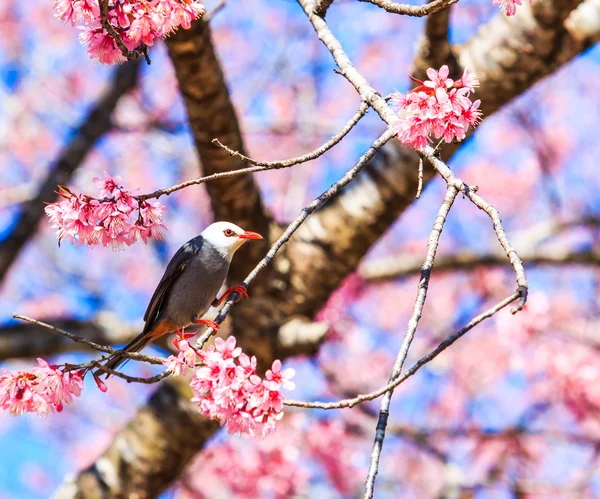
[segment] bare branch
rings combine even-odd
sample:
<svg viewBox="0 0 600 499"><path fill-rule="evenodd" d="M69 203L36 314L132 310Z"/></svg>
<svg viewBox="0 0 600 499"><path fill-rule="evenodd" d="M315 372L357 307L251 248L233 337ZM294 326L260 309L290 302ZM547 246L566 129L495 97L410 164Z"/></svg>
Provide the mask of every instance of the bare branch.
<svg viewBox="0 0 600 499"><path fill-rule="evenodd" d="M417 51L412 67L412 75L420 79L426 79L426 70L431 67L438 68L444 65L448 65L450 69L450 74L460 74L462 71L454 54L453 48L450 44L448 33L450 20L451 6L440 11L427 16L423 33L420 38Z"/></svg>
<svg viewBox="0 0 600 499"><path fill-rule="evenodd" d="M422 17L442 10L453 4L458 2L458 0L434 0L425 5L419 6L398 3L390 0L358 0L364 2L371 3L378 6L391 13L416 17Z"/></svg>
<svg viewBox="0 0 600 499"><path fill-rule="evenodd" d="M257 166L221 172L199 178L186 181L164 189L160 189L148 194L133 196L138 200L142 201L148 199L161 197L193 185L199 185L210 181L233 177L245 174L265 171L269 170L286 168L312 160L317 158L337 144L345 137L365 114L368 109L368 105L362 102L357 112L338 133L333 136L321 146L313 151L298 157L279 161L261 162L252 159L224 145L216 138L212 140L212 143L223 149L232 156Z"/></svg>
<svg viewBox="0 0 600 499"><path fill-rule="evenodd" d="M284 168L310 161L319 157L341 141L345 137L367 112L370 107L364 102L360 104L358 111L355 114L344 126L341 130L321 146L313 151L298 157L278 161L260 162L252 159L224 145L217 139L213 139L213 143L225 150L231 155L252 164L270 169Z"/></svg>
<svg viewBox="0 0 600 499"><path fill-rule="evenodd" d="M417 296L404 338L396 359L390 379L390 384L399 377L410 346L414 337L426 299L429 281L444 224L451 208L460 190L452 184L448 184L446 194L435 220L434 225L429 237L425 260L422 266L421 277L418 287ZM388 418L393 389L386 392L381 403L376 431L376 436L371 455L369 471L367 477L364 497L371 499L374 493L375 479L377 474Z"/></svg>
<svg viewBox="0 0 600 499"><path fill-rule="evenodd" d="M519 255L523 263L534 265L600 265L600 253L597 249L583 250L573 250L562 248L551 248L546 249L520 250ZM417 273L420 269L420 260L418 256L407 253L372 262L367 262L360 270L361 277L369 281L377 281L402 278ZM506 255L500 252L481 254L464 251L458 253L438 256L436 262L436 270L443 271L473 270L481 266L506 266Z"/></svg>
<svg viewBox="0 0 600 499"><path fill-rule="evenodd" d="M453 173L441 159L435 155L433 148L427 146L422 152L423 156L427 158L441 175L449 186L453 186L460 191L479 208L488 214L493 223L493 227L499 241L515 271L517 284L521 295L521 299L518 305L511 310L513 314L521 310L526 302L528 286L522 263L516 251L509 242L502 224L498 211L481 197L476 194L476 189L471 188L455 177Z"/></svg>
<svg viewBox="0 0 600 499"><path fill-rule="evenodd" d="M424 167L422 158L421 157L419 161L418 172L418 183L417 192L415 196L416 199L419 199L421 195L423 187L424 171Z"/></svg>
<svg viewBox="0 0 600 499"><path fill-rule="evenodd" d="M93 342L46 323L14 312L13 317L47 329L66 337L75 342L84 344L89 347L99 351L111 354L113 356L122 357L126 357L133 360L141 361L157 365L162 365L164 359L162 358L144 355L136 352L127 352Z"/></svg>
<svg viewBox="0 0 600 499"><path fill-rule="evenodd" d="M514 301L520 297L519 292L515 292L485 312L472 319L470 322L446 340L439 344L438 347L415 363L412 367L403 373L386 386L370 393L356 396L357 397L342 400L335 402L308 402L293 400L288 400L284 401L284 405L293 407L312 408L317 408L327 410L345 408L351 408L363 402L373 400L383 395L387 392L394 389L407 379L412 376L422 367L431 361L465 334L483 321L491 317Z"/></svg>

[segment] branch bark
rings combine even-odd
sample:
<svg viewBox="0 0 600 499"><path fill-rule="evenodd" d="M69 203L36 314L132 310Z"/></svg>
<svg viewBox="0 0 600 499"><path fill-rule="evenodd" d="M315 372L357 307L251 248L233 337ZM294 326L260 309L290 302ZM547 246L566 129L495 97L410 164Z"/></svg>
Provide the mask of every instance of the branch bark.
<svg viewBox="0 0 600 499"><path fill-rule="evenodd" d="M74 173L95 145L96 141L112 128L111 116L119 101L126 93L137 85L140 60L127 63L117 68L109 88L87 115L76 131L73 139L52 166L37 195L21 205L21 214L15 227L10 236L0 243L0 281L4 278L9 268L18 256L21 249L36 232L38 225L44 214L44 202L53 202L56 198L55 190L58 184L67 184Z"/></svg>
<svg viewBox="0 0 600 499"><path fill-rule="evenodd" d="M542 250L538 249L527 251L520 250L519 254L524 264L537 265L587 265L596 266L600 265L600 251L595 249L583 250L573 250L565 248L551 248ZM372 281L403 278L414 274L420 271L420 257L410 254L403 254L396 257L368 263L361 268L360 274L364 279ZM481 266L506 266L506 255L500 252L481 254L470 252L461 252L455 254L439 255L436 261L436 271L447 271L472 270Z"/></svg>

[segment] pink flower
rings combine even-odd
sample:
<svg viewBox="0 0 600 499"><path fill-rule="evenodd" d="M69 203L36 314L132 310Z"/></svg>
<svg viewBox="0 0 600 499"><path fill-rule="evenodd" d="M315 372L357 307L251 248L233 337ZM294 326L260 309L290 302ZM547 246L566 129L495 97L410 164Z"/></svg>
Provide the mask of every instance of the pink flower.
<svg viewBox="0 0 600 499"><path fill-rule="evenodd" d="M59 413L63 408L63 403L71 403L74 397L80 396L83 386L83 379L81 373L77 371L61 371L55 366L50 366L45 360L37 358L39 367L30 372L24 372L12 373L4 370L0 378L0 408L8 411L13 415L21 415L26 412L37 412L41 417L51 413L56 409Z"/></svg>
<svg viewBox="0 0 600 499"><path fill-rule="evenodd" d="M192 401L198 405L200 412L211 418L220 420L227 428L230 433L238 433L265 436L275 428L275 423L282 418L283 398L279 390L283 387L292 389L295 385L289 380L294 374L292 369L281 370L281 361L275 361L272 368L266 375L267 379L263 380L256 374L256 357L249 358L237 347L235 337L231 336L226 341L219 338L215 341L215 345L199 353L204 365L196 373L191 385L195 395Z"/></svg>
<svg viewBox="0 0 600 499"><path fill-rule="evenodd" d="M97 0L73 0L72 5L74 15L73 17L77 20L87 24L99 19L100 17L100 12L99 5Z"/></svg>
<svg viewBox="0 0 600 499"><path fill-rule="evenodd" d="M500 6L500 8L507 16L511 16L515 15L516 11L516 5L522 5L521 0L493 0L493 6Z"/></svg>
<svg viewBox="0 0 600 499"><path fill-rule="evenodd" d="M423 81L412 78L417 84L416 88L404 95L399 93L393 94L392 101L397 111L398 119L390 125L400 141L406 145L418 150L424 148L430 140L432 136L438 139L442 138L445 142L459 141L464 139L469 127L474 127L481 121L481 113L478 109L481 101L471 102L469 97L470 93L479 83L476 75L466 70L461 78L456 81L448 78L449 70L447 66L442 66L438 72L430 67L427 71L429 80Z"/></svg>
<svg viewBox="0 0 600 499"><path fill-rule="evenodd" d="M163 1L163 4L169 4L171 9L171 13L169 21L173 28L181 26L185 29L190 29L192 20L199 18L204 14L205 10L203 5L195 0L184 0L180 1L174 0ZM168 34L168 31L163 31L163 34Z"/></svg>
<svg viewBox="0 0 600 499"><path fill-rule="evenodd" d="M83 27L79 37L80 42L88 46L88 53L91 58L95 59L104 64L114 64L118 62L123 62L126 60L117 46L113 38L100 26L96 26L92 28Z"/></svg>
<svg viewBox="0 0 600 499"><path fill-rule="evenodd" d="M128 30L125 32L127 39L131 41L134 48L138 46L140 43L144 43L149 46L153 45L156 34L155 29L154 31L152 19L148 14L144 8L136 8L132 15L133 18Z"/></svg>
<svg viewBox="0 0 600 499"><path fill-rule="evenodd" d="M281 371L282 363L278 359L273 362L272 369L267 371L265 377L266 378L265 385L270 390L277 391L281 387L288 390L292 390L295 388L295 384L290 380L295 374L294 369L290 368Z"/></svg>
<svg viewBox="0 0 600 499"><path fill-rule="evenodd" d="M426 73L430 80L423 82L424 86L429 87L434 89L439 88L445 89L453 86L453 80L448 78L449 73L449 69L447 65L443 65L438 72L432 68L427 69Z"/></svg>
<svg viewBox="0 0 600 499"><path fill-rule="evenodd" d="M78 245L85 244L89 245L100 244L117 248L123 245L131 245L141 238L146 244L148 239L161 239L166 228L163 222L163 212L167 208L157 201L152 202L145 200L139 202L129 191L120 185L121 177L112 177L105 172L103 179L95 177L94 181L100 189L99 199L75 194L65 187L59 186L59 194L62 199L55 203L49 204L45 209L54 229L56 228L59 241L66 239Z"/></svg>
<svg viewBox="0 0 600 499"><path fill-rule="evenodd" d="M107 20L115 29L129 50L137 49L142 43L148 46L153 45L156 38L164 37L180 26L186 29L190 28L193 20L199 18L205 11L204 6L196 0L154 0L150 1L132 0L108 0ZM102 63L111 64L125 60L112 37L101 26L101 18L98 0L54 0L55 17L72 24L81 23L80 27L83 31L79 37L81 42L88 45L88 54Z"/></svg>
<svg viewBox="0 0 600 499"><path fill-rule="evenodd" d="M61 371L55 366L50 366L44 359L38 358L37 361L40 367L33 370L33 374L37 377L38 384L37 389L40 394L60 412L63 410L63 402L70 403L73 401L73 397L80 397L83 387L83 379L79 371L69 371L65 372Z"/></svg>
<svg viewBox="0 0 600 499"><path fill-rule="evenodd" d="M465 67L462 77L453 84L454 88L459 88L464 87L470 92L474 92L476 87L478 87L480 84L477 74L473 72L471 72Z"/></svg>
<svg viewBox="0 0 600 499"><path fill-rule="evenodd" d="M186 367L194 368L196 364L196 359L197 355L195 350L190 345L188 341L184 339L176 338L174 339L173 344L179 351L177 356L171 355L162 362L167 366L167 371L171 371L174 376L180 375L184 375L186 371Z"/></svg>
<svg viewBox="0 0 600 499"><path fill-rule="evenodd" d="M122 178L119 176L114 176L109 175L105 170L104 172L104 178L96 177L93 178L93 181L96 186L101 189L99 196L101 198L106 198L110 199L115 197L115 192L122 189L121 184Z"/></svg>
<svg viewBox="0 0 600 499"><path fill-rule="evenodd" d="M34 374L25 372L12 373L4 370L0 378L0 408L8 411L14 416L21 415L27 412L38 412L41 416L45 416L52 411L52 408L41 395L36 392L35 387L36 378Z"/></svg>
<svg viewBox="0 0 600 499"><path fill-rule="evenodd" d="M220 354L223 359L236 358L242 353L242 349L240 347L236 347L236 339L234 336L230 336L226 341L220 338L216 338L215 345L216 351L220 353Z"/></svg>
<svg viewBox="0 0 600 499"><path fill-rule="evenodd" d="M73 0L55 0L54 3L55 17L65 22L69 22L73 25L75 24L75 20L73 14Z"/></svg>
<svg viewBox="0 0 600 499"><path fill-rule="evenodd" d="M176 355L178 356L171 355L166 359L163 362L164 365L167 366L167 371L171 372L173 376L185 375L186 369L186 363L180 358L180 354Z"/></svg>

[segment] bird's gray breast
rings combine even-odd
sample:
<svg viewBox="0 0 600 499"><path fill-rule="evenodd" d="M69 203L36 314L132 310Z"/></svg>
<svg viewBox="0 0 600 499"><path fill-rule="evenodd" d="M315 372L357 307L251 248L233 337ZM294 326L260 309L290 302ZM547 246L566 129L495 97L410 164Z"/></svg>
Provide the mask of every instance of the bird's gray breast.
<svg viewBox="0 0 600 499"><path fill-rule="evenodd" d="M197 318L201 317L209 308L226 278L230 261L205 240L198 253L193 256L182 274L173 285L166 304L160 315L179 327L186 327Z"/></svg>

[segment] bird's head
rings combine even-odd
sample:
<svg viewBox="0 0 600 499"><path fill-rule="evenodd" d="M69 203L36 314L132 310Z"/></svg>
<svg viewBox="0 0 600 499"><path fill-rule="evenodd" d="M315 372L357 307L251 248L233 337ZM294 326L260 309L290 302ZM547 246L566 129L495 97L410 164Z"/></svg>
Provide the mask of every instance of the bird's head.
<svg viewBox="0 0 600 499"><path fill-rule="evenodd" d="M215 222L207 227L201 234L203 238L228 257L232 257L236 250L240 248L247 240L254 239L264 239L261 235L255 232L247 231L232 223L228 222Z"/></svg>

